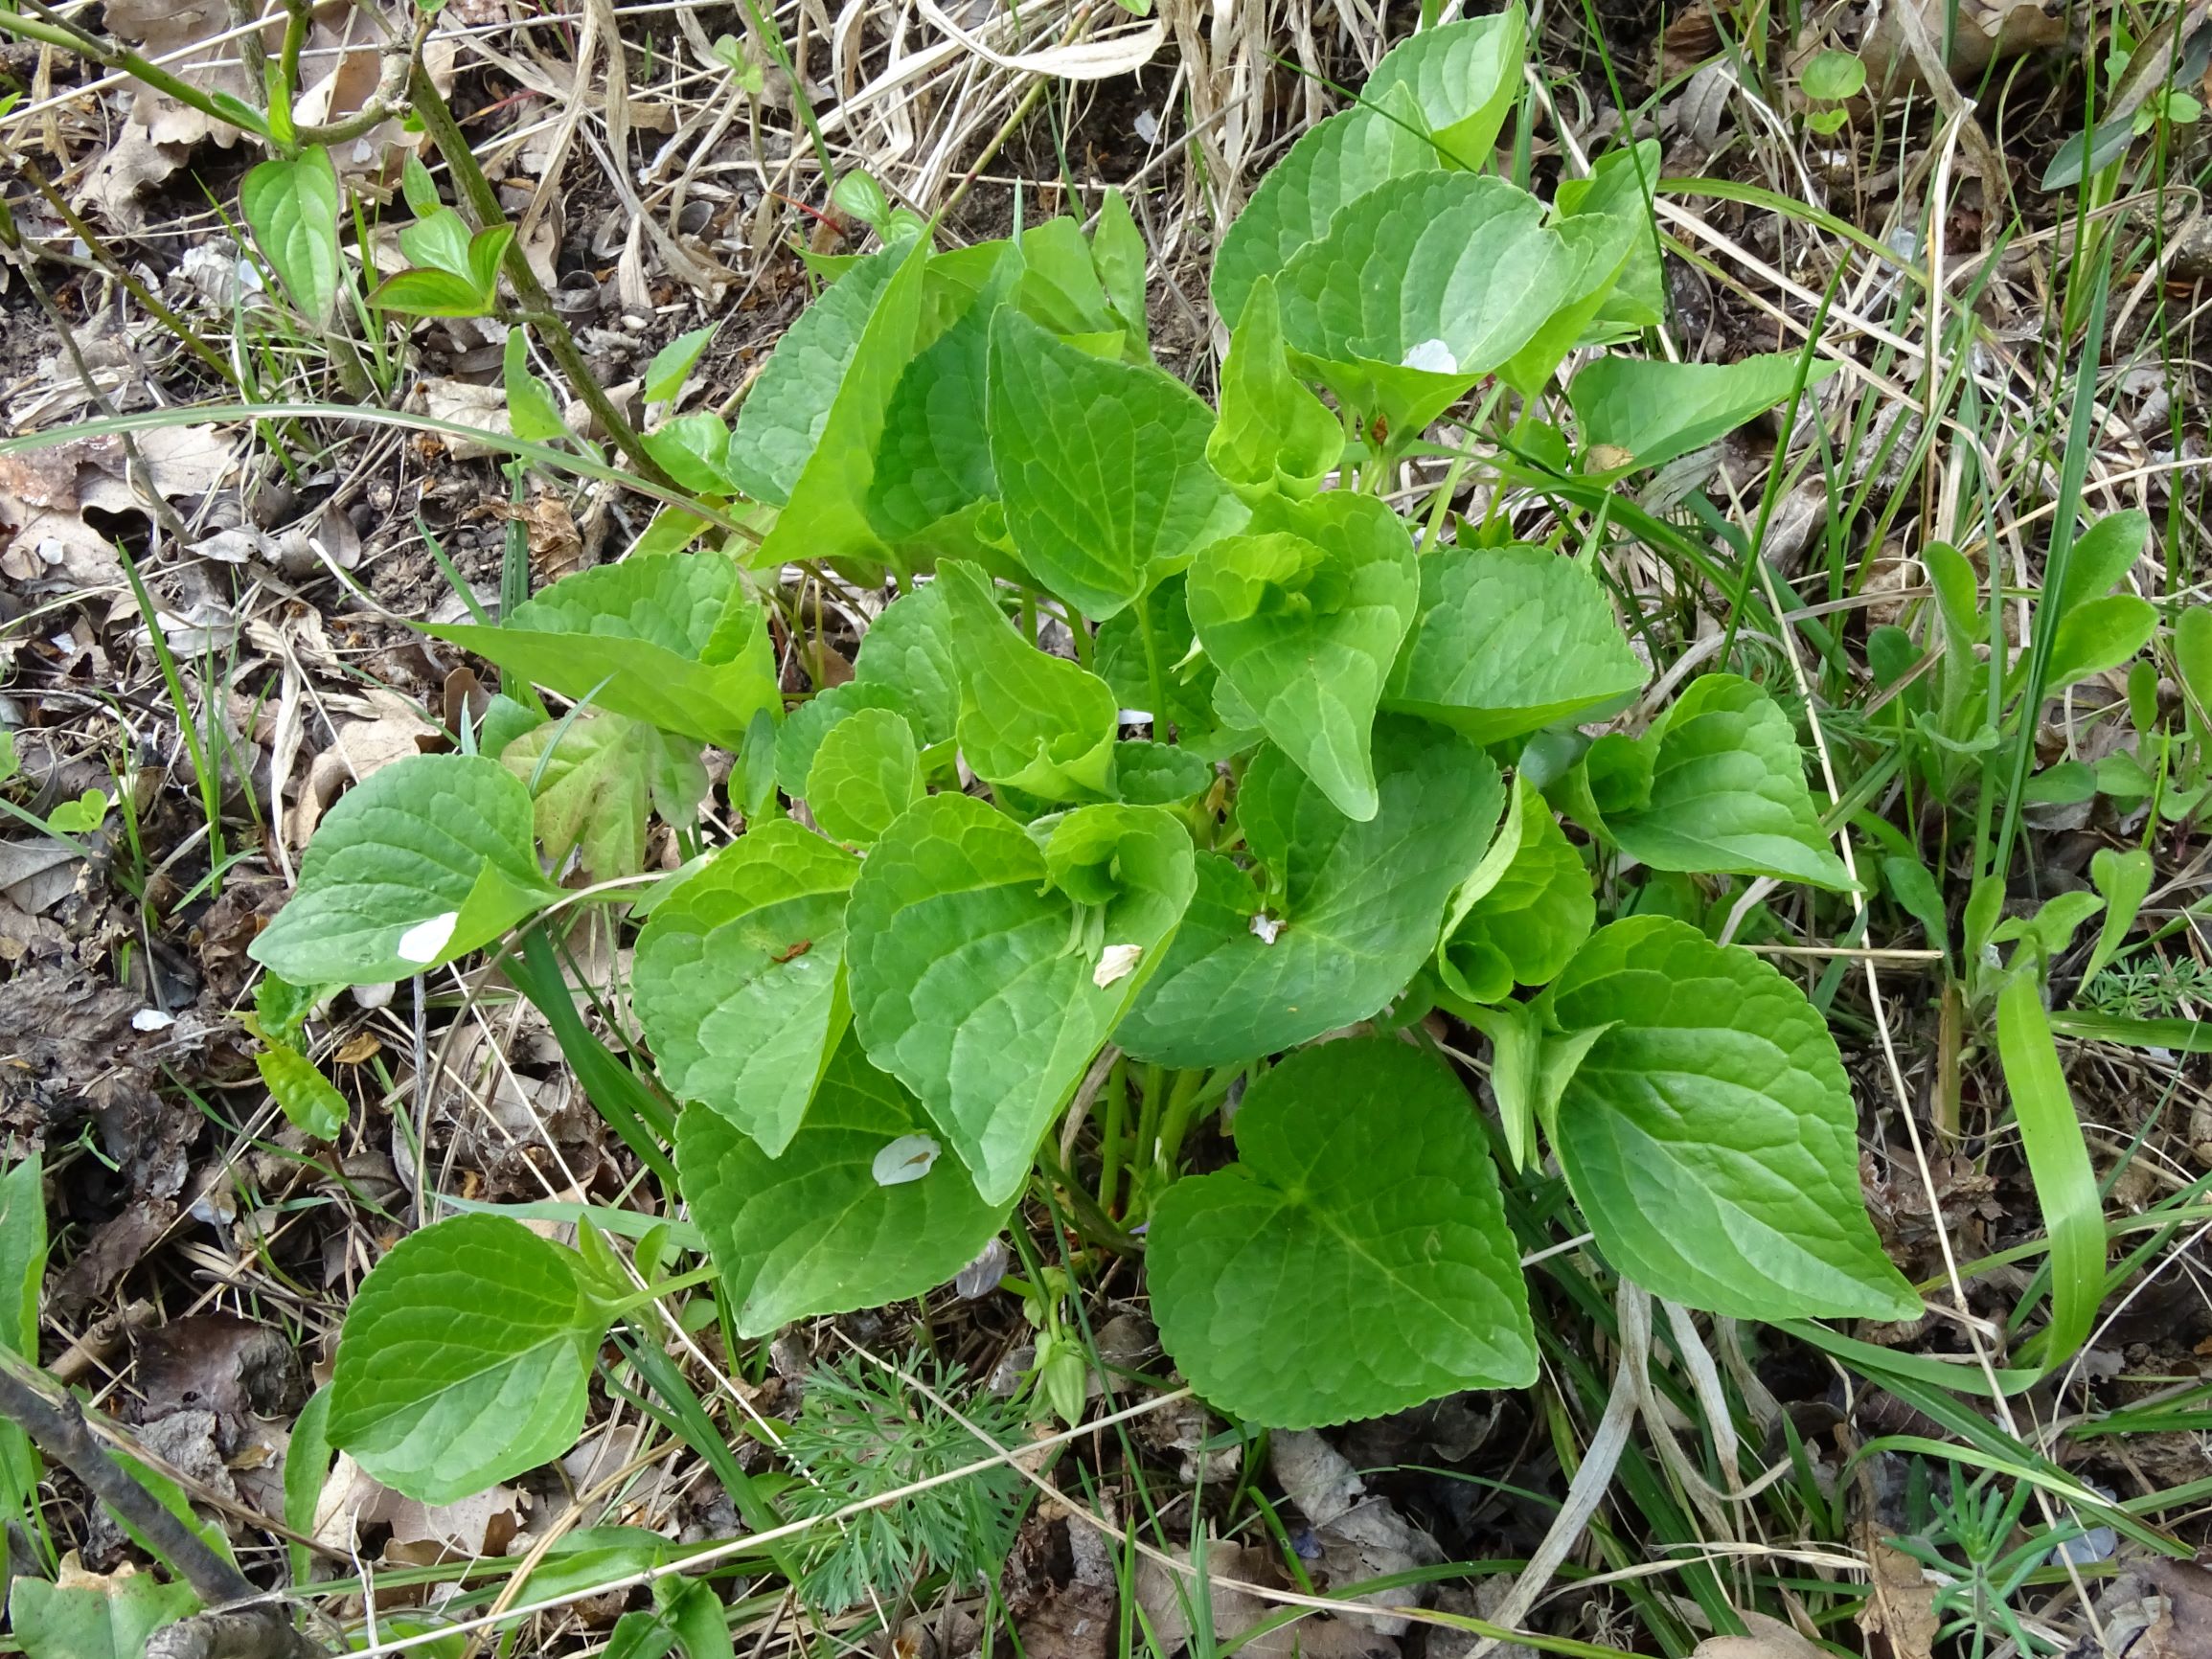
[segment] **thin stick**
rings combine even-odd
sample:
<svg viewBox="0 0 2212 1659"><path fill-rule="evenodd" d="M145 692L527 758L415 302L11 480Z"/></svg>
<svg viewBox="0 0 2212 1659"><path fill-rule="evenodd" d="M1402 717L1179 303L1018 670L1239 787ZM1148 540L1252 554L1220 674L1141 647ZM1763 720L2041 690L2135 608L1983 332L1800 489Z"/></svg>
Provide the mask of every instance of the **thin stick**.
<svg viewBox="0 0 2212 1659"><path fill-rule="evenodd" d="M177 1569L206 1603L217 1604L249 1600L262 1593L235 1567L102 1451L94 1441L77 1398L55 1385L19 1355L0 1348L0 1413L20 1427L48 1457L62 1465Z"/></svg>

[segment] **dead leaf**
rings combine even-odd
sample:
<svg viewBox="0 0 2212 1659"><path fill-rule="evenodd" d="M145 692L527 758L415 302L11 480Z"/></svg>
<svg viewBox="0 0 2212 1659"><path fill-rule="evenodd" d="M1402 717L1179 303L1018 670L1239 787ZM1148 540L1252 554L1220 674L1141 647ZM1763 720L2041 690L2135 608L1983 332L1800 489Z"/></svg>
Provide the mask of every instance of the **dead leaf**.
<svg viewBox="0 0 2212 1659"><path fill-rule="evenodd" d="M1410 1523L1387 1501L1373 1497L1314 1533L1321 1549L1320 1564L1330 1585L1336 1588L1439 1563L1446 1557L1431 1535ZM1367 1593L1360 1599L1381 1606L1418 1607L1425 1596L1421 1585L1407 1584ZM1387 1636L1402 1636L1410 1625L1404 1618L1376 1615L1355 1617L1355 1621Z"/></svg>
<svg viewBox="0 0 2212 1659"><path fill-rule="evenodd" d="M2033 51L2063 46L2067 38L2064 0L1957 0L1957 21L1947 66L1954 82L1970 90L1992 64ZM1866 67L1870 86L1888 96L1898 96L1919 82L1918 65L1898 11L1909 6L1940 52L1950 0L1886 0L1858 53Z"/></svg>
<svg viewBox="0 0 2212 1659"><path fill-rule="evenodd" d="M1705 1639L1694 1649L1692 1659L1830 1659L1827 1651L1783 1621L1751 1609L1740 1613L1750 1634L1740 1636L1716 1636Z"/></svg>
<svg viewBox="0 0 2212 1659"><path fill-rule="evenodd" d="M1351 1510L1366 1493L1364 1483L1351 1463L1331 1443L1313 1430L1282 1431L1269 1438L1270 1469L1289 1499L1314 1527L1329 1525Z"/></svg>
<svg viewBox="0 0 2212 1659"><path fill-rule="evenodd" d="M56 1312L71 1316L104 1297L119 1280L161 1239L177 1215L174 1201L166 1199L128 1206L118 1216L100 1225L76 1259L50 1283L49 1299Z"/></svg>
<svg viewBox="0 0 2212 1659"><path fill-rule="evenodd" d="M2135 1564L2134 1570L2147 1577L2167 1603L2146 1633L2143 1659L2201 1659L2212 1650L2212 1572L2193 1561L2179 1561L2154 1557Z"/></svg>
<svg viewBox="0 0 2212 1659"><path fill-rule="evenodd" d="M65 961L20 970L0 989L0 1056L5 1056L5 1091L0 1093L0 1124L36 1144L57 1145L75 1138L88 1117L100 1129L103 1149L137 1195L169 1198L182 1189L186 1150L205 1124L189 1106L169 1102L150 1086L148 1044L163 1039L135 1030L132 1021L145 1006L144 997Z"/></svg>
<svg viewBox="0 0 2212 1659"><path fill-rule="evenodd" d="M1935 1587L1927 1583L1920 1563L1869 1533L1867 1552L1872 1570L1871 1596L1858 1622L1867 1636L1885 1635L1891 1659L1930 1659L1938 1624L1934 1608Z"/></svg>
<svg viewBox="0 0 2212 1659"><path fill-rule="evenodd" d="M428 377L418 383L415 400L429 418L504 437L513 436L503 388L446 377ZM501 452L492 445L450 433L440 433L439 438L455 460L481 459Z"/></svg>
<svg viewBox="0 0 2212 1659"><path fill-rule="evenodd" d="M151 428L136 435L136 449L146 467L145 485L171 502L209 494L231 471L237 459L237 442L216 426L203 424ZM142 511L142 503L129 474L131 459L119 443L112 448L103 447L86 457L91 468L80 473L76 488L80 505L115 511Z"/></svg>
<svg viewBox="0 0 2212 1659"><path fill-rule="evenodd" d="M270 550L268 536L249 526L236 526L217 531L194 544L190 550L194 556L232 565L243 565L256 557L266 557Z"/></svg>
<svg viewBox="0 0 2212 1659"><path fill-rule="evenodd" d="M103 11L106 29L158 61L173 62L172 72L205 91L218 91L252 102L261 89L250 86L236 48L228 44L216 45L211 38L227 33L233 19L227 0L110 0ZM161 143L187 147L210 136L225 149L239 142L239 131L149 87L139 87L131 112ZM268 35L265 49L273 55L282 45L282 30Z"/></svg>
<svg viewBox="0 0 2212 1659"><path fill-rule="evenodd" d="M507 509L525 524L531 563L541 583L549 583L581 567L583 542L568 508L559 495L548 491L534 495L520 511Z"/></svg>
<svg viewBox="0 0 2212 1659"><path fill-rule="evenodd" d="M1256 1659L1390 1659L1398 1653L1397 1642L1363 1626L1362 1623L1319 1614L1282 1625L1246 1643L1241 1650ZM1216 1541L1205 1548L1204 1561L1215 1639L1237 1636L1278 1610L1272 1603L1237 1584L1270 1585L1272 1568L1266 1552ZM1172 1571L1148 1556L1139 1560L1133 1589L1163 1652L1172 1652L1191 1636L1189 1598L1198 1592L1196 1575L1187 1561Z"/></svg>
<svg viewBox="0 0 2212 1659"><path fill-rule="evenodd" d="M35 449L0 456L0 491L31 507L74 510L79 504L76 489L78 470L85 452L97 445L120 453L120 441L113 438L78 440Z"/></svg>
<svg viewBox="0 0 2212 1659"><path fill-rule="evenodd" d="M306 1401L305 1370L291 1342L275 1328L223 1313L204 1313L169 1321L137 1334L137 1380L147 1421L185 1409L205 1410L233 1419L252 1414L269 1418L288 1414Z"/></svg>
<svg viewBox="0 0 2212 1659"><path fill-rule="evenodd" d="M1722 40L1718 22L1708 7L1695 6L1682 11L1666 27L1659 40L1658 60L1660 80L1669 81L1696 68L1721 50Z"/></svg>
<svg viewBox="0 0 2212 1659"><path fill-rule="evenodd" d="M429 1561L504 1553L517 1529L522 1499L513 1487L498 1486L450 1505L426 1506L378 1483L342 1451L325 1482L309 1534L325 1547L345 1550L355 1548L365 1528L380 1524L392 1527L391 1543L403 1546L431 1545L423 1554Z"/></svg>
<svg viewBox="0 0 2212 1659"><path fill-rule="evenodd" d="M42 837L0 841L0 896L29 915L42 915L77 888L77 865L82 855L57 841Z"/></svg>
<svg viewBox="0 0 2212 1659"><path fill-rule="evenodd" d="M0 573L35 590L120 587L124 579L108 534L83 521L81 508L117 512L145 512L147 505L131 476L131 459L119 438L102 437L70 441L9 459L17 464L0 471L0 531L13 532L0 559ZM171 501L205 495L215 489L235 466L236 443L212 424L151 429L138 435L137 447L145 463L144 486Z"/></svg>
<svg viewBox="0 0 2212 1659"><path fill-rule="evenodd" d="M286 837L293 848L304 848L321 815L347 785L398 760L422 752L417 739L437 735L437 729L405 697L380 689L367 693L368 716L348 721L338 727L334 740L314 758L287 821Z"/></svg>
<svg viewBox="0 0 2212 1659"><path fill-rule="evenodd" d="M157 142L145 124L134 119L125 124L119 138L86 173L75 195L76 206L89 210L120 231L138 230L147 220L139 199L145 192L168 179L184 163L190 148L185 144Z"/></svg>

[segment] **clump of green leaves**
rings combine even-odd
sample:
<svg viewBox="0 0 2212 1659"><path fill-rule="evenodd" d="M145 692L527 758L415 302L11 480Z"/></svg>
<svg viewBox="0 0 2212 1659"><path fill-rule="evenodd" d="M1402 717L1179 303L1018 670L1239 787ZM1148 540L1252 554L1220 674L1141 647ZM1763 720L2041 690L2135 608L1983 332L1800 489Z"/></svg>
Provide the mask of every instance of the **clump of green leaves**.
<svg viewBox="0 0 2212 1659"><path fill-rule="evenodd" d="M933 1479L991 1456L993 1444L1010 1445L1020 1433L1020 1414L1007 1402L981 1393L959 1408L971 1428L906 1383L900 1374L858 1354L814 1366L807 1375L799 1413L782 1434L782 1451L806 1477L789 1490L784 1507L796 1517L822 1516ZM859 1511L820 1532L807 1562L803 1592L815 1608L832 1614L872 1598L888 1603L902 1599L927 1574L943 1574L957 1586L970 1586L1004 1562L1027 1489L1020 1473L1002 1464ZM963 1381L959 1367L940 1369L916 1356L904 1368L941 1399L951 1398Z"/></svg>
<svg viewBox="0 0 2212 1659"><path fill-rule="evenodd" d="M644 905L630 1000L676 1119L673 1173L736 1335L930 1292L977 1258L1040 1186L1105 1249L1143 1249L1164 1347L1217 1409L1283 1428L1340 1421L1535 1376L1538 1344L1507 1189L1533 1194L1550 1157L1604 1264L1673 1302L1747 1319L1905 1318L1919 1307L1863 1213L1851 1090L1825 1021L1793 979L1650 900L1665 884L1754 877L1846 892L1789 713L1751 678L1703 673L1638 731L1586 731L1634 703L1650 677L1591 559L1388 502L1402 457L1461 398L1543 391L1574 350L1629 335L1660 316L1647 193L1656 147L1615 150L1547 202L1495 175L1491 149L1521 84L1522 16L1517 10L1422 32L1386 57L1357 105L1301 137L1223 239L1211 286L1233 341L1219 411L1153 363L1144 332L1143 246L1125 205L950 250L893 214L777 346L734 422L684 404L695 343L655 364L650 447L703 511L490 623L436 630L579 706L558 719L501 698L455 754L412 758L378 773L325 818L293 901L253 950L301 985L394 978L438 966L539 917L573 849L593 879L632 862L650 814L699 854ZM340 1338L331 1434L376 1476L419 1496L519 1473L576 1429L598 1340L635 1300L593 1233L572 1253L499 1217L465 1216L402 1243L372 1274ZM1719 367L1596 360L1566 387L1573 432L1516 426L1566 469L1610 479L1660 465L1793 395L1811 376L1788 357ZM819 1381L791 1449L830 1495L886 1489L971 1446L915 1403L848 1371ZM799 560L892 590L845 677L786 709L766 605ZM1010 1497L986 1484L960 1513L887 1522L817 1589L825 1605L912 1577L911 1538L940 1569L967 1572ZM742 835L698 849L690 811L701 744L731 750ZM1495 1134L1424 1031L1440 1010L1489 1038ZM1077 1360L1037 1284L1040 1399L1069 1417L1083 1410ZM1089 1078L1102 1173L1060 1168L1055 1127ZM1230 1165L1186 1173L1186 1139L1240 1094ZM707 540L707 509L747 512L762 539Z"/></svg>

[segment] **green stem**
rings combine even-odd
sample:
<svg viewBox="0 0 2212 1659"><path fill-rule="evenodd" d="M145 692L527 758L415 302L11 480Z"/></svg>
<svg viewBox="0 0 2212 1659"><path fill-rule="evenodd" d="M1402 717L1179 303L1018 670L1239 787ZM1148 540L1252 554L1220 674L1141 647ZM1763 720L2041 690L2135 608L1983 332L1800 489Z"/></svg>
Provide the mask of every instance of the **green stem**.
<svg viewBox="0 0 2212 1659"><path fill-rule="evenodd" d="M667 489L681 489L644 447L642 441L595 377L564 322L554 312L549 296L531 268L518 237L510 241L502 267L517 296L519 315L536 329L554 358L616 446L648 481ZM464 133L419 57L412 62L409 84L413 109L455 178L465 214L478 230L508 222L493 188L482 170Z"/></svg>
<svg viewBox="0 0 2212 1659"><path fill-rule="evenodd" d="M1102 1126L1103 1150L1099 1193L1099 1208L1110 1217L1115 1212L1128 1114L1128 1061L1126 1056L1117 1055L1110 1069L1106 1088L1105 1114Z"/></svg>
<svg viewBox="0 0 2212 1659"><path fill-rule="evenodd" d="M302 0L286 0L287 22L280 49L278 84L272 93L271 114L287 127L291 125L292 105L299 89L299 63L311 17L310 8Z"/></svg>
<svg viewBox="0 0 2212 1659"><path fill-rule="evenodd" d="M1049 1196L1055 1187L1065 1194L1070 1218L1086 1241L1122 1256L1142 1255L1143 1244L1104 1213L1088 1193L1060 1165L1050 1136L1039 1147L1038 1164Z"/></svg>
<svg viewBox="0 0 2212 1659"><path fill-rule="evenodd" d="M227 126L268 139L270 133L239 119L243 105L224 106L200 89L134 51L100 37L46 11L44 18L0 9L0 34L65 50L109 70L123 72L143 84ZM344 143L357 137L399 112L381 89L356 113L339 122L296 130L293 146ZM34 11L45 11L32 0Z"/></svg>
<svg viewBox="0 0 2212 1659"><path fill-rule="evenodd" d="M194 766L209 840L209 863L216 890L219 895L219 871L226 865L219 809L220 786L212 757L192 716L180 673L153 602L133 557L119 542L116 548L144 620L190 756ZM213 725L213 701L209 701L210 721Z"/></svg>
<svg viewBox="0 0 2212 1659"><path fill-rule="evenodd" d="M1135 1143L1135 1148L1139 1157L1148 1161L1152 1159L1156 1147L1158 1128L1168 1085L1165 1068L1158 1064L1147 1064L1143 1079L1143 1096Z"/></svg>
<svg viewBox="0 0 2212 1659"><path fill-rule="evenodd" d="M1207 1074L1201 1071L1179 1072L1168 1099L1159 1127L1155 1162L1160 1174L1172 1180L1179 1160L1180 1148L1204 1088Z"/></svg>
<svg viewBox="0 0 2212 1659"><path fill-rule="evenodd" d="M604 1307L610 1318L618 1318L649 1306L666 1296L708 1282L715 1278L718 1270L710 1263L647 1287Z"/></svg>
<svg viewBox="0 0 2212 1659"><path fill-rule="evenodd" d="M1169 741L1169 724L1164 675L1152 611L1153 590L1148 590L1137 601L1137 616L1145 652L1152 707L1152 735L1154 741Z"/></svg>

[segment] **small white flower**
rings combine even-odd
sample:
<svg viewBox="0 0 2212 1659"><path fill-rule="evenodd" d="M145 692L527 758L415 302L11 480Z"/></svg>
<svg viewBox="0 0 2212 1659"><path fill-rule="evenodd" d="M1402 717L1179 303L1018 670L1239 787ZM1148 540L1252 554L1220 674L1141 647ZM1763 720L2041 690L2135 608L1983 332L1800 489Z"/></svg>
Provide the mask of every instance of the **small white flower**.
<svg viewBox="0 0 2212 1659"><path fill-rule="evenodd" d="M459 911L449 911L418 923L404 932L395 947L395 953L404 961L420 965L427 965L436 959L452 936L459 919Z"/></svg>
<svg viewBox="0 0 2212 1659"><path fill-rule="evenodd" d="M1133 943L1107 944L1103 950L1093 973L1094 986L1105 989L1133 972L1143 953L1143 946Z"/></svg>
<svg viewBox="0 0 2212 1659"><path fill-rule="evenodd" d="M1408 349L1402 360L1402 366L1432 373L1454 375L1459 373L1458 361L1448 344L1440 338L1432 338L1421 342Z"/></svg>
<svg viewBox="0 0 2212 1659"><path fill-rule="evenodd" d="M886 1187L918 1181L926 1175L941 1152L941 1146L932 1136L916 1134L899 1137L877 1153L872 1166L873 1176L878 1185Z"/></svg>
<svg viewBox="0 0 2212 1659"><path fill-rule="evenodd" d="M1261 939L1265 944L1273 945L1284 924L1282 920L1269 916L1263 911L1250 917L1249 928L1251 933Z"/></svg>

